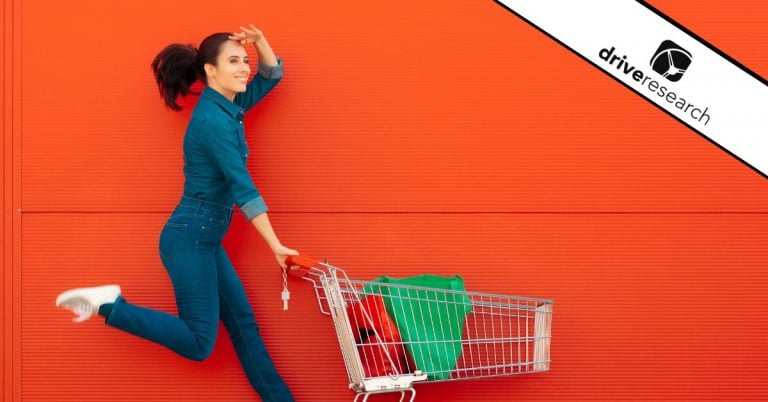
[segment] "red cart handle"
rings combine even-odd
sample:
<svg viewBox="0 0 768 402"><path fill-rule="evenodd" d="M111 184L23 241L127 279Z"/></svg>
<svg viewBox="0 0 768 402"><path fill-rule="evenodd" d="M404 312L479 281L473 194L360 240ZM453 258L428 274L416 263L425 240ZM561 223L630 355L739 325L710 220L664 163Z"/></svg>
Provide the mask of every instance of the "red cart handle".
<svg viewBox="0 0 768 402"><path fill-rule="evenodd" d="M320 262L319 260L306 256L298 255L292 255L288 256L285 262L289 268L288 273L293 276L302 277L306 276L309 272L309 270Z"/></svg>

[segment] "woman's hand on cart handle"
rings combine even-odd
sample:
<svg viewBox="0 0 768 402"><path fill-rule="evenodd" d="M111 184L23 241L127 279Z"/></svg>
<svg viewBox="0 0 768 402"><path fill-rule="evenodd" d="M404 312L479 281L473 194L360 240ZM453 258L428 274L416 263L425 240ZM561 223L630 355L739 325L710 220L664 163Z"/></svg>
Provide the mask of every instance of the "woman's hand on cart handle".
<svg viewBox="0 0 768 402"><path fill-rule="evenodd" d="M320 261L316 259L306 256L302 255L291 255L286 260L286 264L291 267L289 274L300 277L306 276L310 269L319 263Z"/></svg>
<svg viewBox="0 0 768 402"><path fill-rule="evenodd" d="M298 251L289 248L282 245L283 244L279 244L272 249L278 262L282 268L287 268L286 260L291 256L295 256L299 255Z"/></svg>

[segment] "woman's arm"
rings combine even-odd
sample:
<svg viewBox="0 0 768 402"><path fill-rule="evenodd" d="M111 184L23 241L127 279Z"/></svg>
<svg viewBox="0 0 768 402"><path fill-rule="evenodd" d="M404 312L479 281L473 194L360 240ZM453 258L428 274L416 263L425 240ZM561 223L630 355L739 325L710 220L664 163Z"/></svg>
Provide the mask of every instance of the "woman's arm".
<svg viewBox="0 0 768 402"><path fill-rule="evenodd" d="M260 35L259 39L254 42L253 43L258 55L258 63L268 66L275 66L278 64L276 56L273 51L266 38L262 35Z"/></svg>
<svg viewBox="0 0 768 402"><path fill-rule="evenodd" d="M266 212L258 215L250 221L265 240L275 255L276 258L281 267L286 268L285 261L289 255L298 255L297 251L286 247L281 244L274 231L268 217Z"/></svg>
<svg viewBox="0 0 768 402"><path fill-rule="evenodd" d="M242 32L236 33L230 36L230 39L238 41L244 46L249 43L253 44L258 56L258 62L257 73L248 84L245 92L236 94L233 102L247 111L252 107L276 86L283 76L282 60L276 56L262 32L251 24L249 29L241 26Z"/></svg>
<svg viewBox="0 0 768 402"><path fill-rule="evenodd" d="M236 135L228 127L219 125L214 122L203 120L195 124L204 133L223 133L223 135L208 135L203 143L205 151L209 156L211 160L220 170L231 187L236 202L245 216L256 228L263 237L273 252L281 267L285 268L285 261L288 255L298 255L296 251L283 246L275 234L266 213L268 209L260 193L253 183L250 174L246 168L235 139Z"/></svg>

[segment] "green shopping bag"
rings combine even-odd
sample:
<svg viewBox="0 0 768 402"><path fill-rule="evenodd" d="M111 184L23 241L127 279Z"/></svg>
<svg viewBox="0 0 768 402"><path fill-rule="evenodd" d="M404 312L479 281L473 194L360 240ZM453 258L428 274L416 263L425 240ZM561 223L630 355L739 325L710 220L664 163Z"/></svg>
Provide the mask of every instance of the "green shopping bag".
<svg viewBox="0 0 768 402"><path fill-rule="evenodd" d="M459 275L447 277L427 274L400 279L385 276L375 279L365 287L366 294L381 294L389 316L394 319L406 348L418 369L428 374L430 380L441 380L450 378L452 370L456 367L457 361L462 352L462 336L465 319L472 310L470 299L465 292L463 279ZM393 285L377 285L377 283Z"/></svg>

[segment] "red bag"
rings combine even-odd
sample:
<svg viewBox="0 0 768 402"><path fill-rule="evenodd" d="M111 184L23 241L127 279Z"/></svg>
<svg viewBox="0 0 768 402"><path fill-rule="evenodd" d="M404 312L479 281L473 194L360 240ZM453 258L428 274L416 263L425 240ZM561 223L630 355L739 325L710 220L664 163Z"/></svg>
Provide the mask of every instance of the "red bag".
<svg viewBox="0 0 768 402"><path fill-rule="evenodd" d="M378 295L368 295L359 302L348 306L347 312L358 349L358 353L364 368L366 376L371 377L408 373L412 371L409 365L407 355L395 323L387 313L382 297Z"/></svg>

